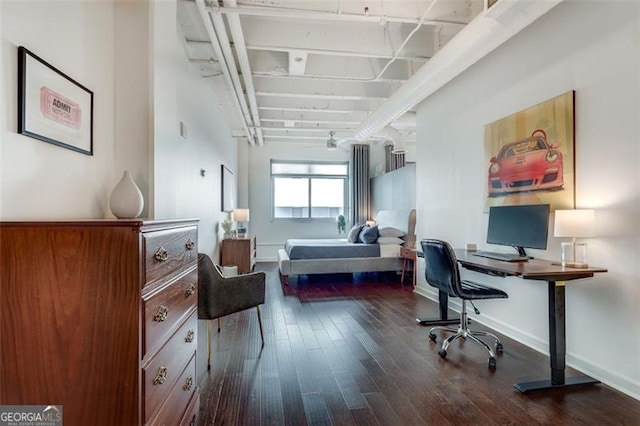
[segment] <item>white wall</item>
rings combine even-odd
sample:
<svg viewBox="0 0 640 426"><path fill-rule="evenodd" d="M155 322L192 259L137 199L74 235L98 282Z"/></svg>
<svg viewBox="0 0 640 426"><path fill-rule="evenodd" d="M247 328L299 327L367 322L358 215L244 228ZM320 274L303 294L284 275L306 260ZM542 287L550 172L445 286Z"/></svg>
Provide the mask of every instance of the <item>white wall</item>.
<svg viewBox="0 0 640 426"><path fill-rule="evenodd" d="M231 129L227 123L209 80L200 77L198 68L188 63L180 43L183 36L178 34L176 26L176 1L151 3L151 30L154 35L152 45L153 81L153 148L154 216L159 218L200 217L199 236L199 250L208 253L217 259L218 224L221 206L221 164L225 164L233 170L237 170L237 143L231 136ZM187 138L180 136L180 121L186 125Z"/></svg>
<svg viewBox="0 0 640 426"><path fill-rule="evenodd" d="M431 237L446 239L457 248L469 242L497 251L499 247L485 245L487 215L482 213L486 168L483 157L483 126L496 120L570 90L576 90L576 207L595 208L597 237L589 240L589 263L608 268L608 273L567 284L567 360L570 365L640 399L640 221L640 5L636 2L597 2L569 1L561 4L424 102L418 107L417 186L418 238ZM501 279L465 272L466 276L504 289L510 295L508 300L481 302L478 320L545 353L548 343L546 284L512 278ZM550 237L548 251L532 251L533 256L558 260L560 240ZM435 296L421 275L418 291Z"/></svg>
<svg viewBox="0 0 640 426"><path fill-rule="evenodd" d="M185 58L177 69L177 117L175 122L183 121L187 129L187 138L178 137L173 142L177 147L171 158L165 156L164 161L174 164L172 179L176 182L175 209L175 217L200 217L199 234L199 250L213 256L212 259L218 259L218 238L220 234L218 227L221 208L221 165L225 164L231 168L236 168L238 150L236 140L231 137L231 130L224 117L221 106L216 102L216 97L208 81L200 77L198 67L187 63ZM162 198L165 193L156 186L156 196Z"/></svg>
<svg viewBox="0 0 640 426"><path fill-rule="evenodd" d="M113 73L114 51L114 27L113 4L108 2L2 2L2 69L0 75L3 92L2 101L4 108L2 132L1 205L0 218L5 219L23 219L104 217L108 210L108 194L117 181L112 166L114 158L114 82ZM89 156L17 134L17 47L22 45L94 92L94 156Z"/></svg>
<svg viewBox="0 0 640 426"><path fill-rule="evenodd" d="M328 218L326 222L292 222L271 220L271 198L270 163L271 159L278 160L337 161L349 161L349 151L340 149L330 152L323 146L302 144L269 142L261 147L253 147L248 150L248 197L251 214L249 226L249 232L256 235L258 261L276 261L277 249L282 248L286 239L291 238L345 238L345 234L338 234L336 221Z"/></svg>
<svg viewBox="0 0 640 426"><path fill-rule="evenodd" d="M217 257L217 227L220 211L220 165L224 163L235 170L237 166L237 146L214 90L218 88L224 97L224 85L218 81L200 78L198 69L187 62L176 26L176 1L158 2L116 2L104 1L70 2L0 2L2 30L1 78L2 100L2 132L0 170L0 219L78 219L112 217L108 205L109 195L125 170L130 170L145 197L145 209L142 216L159 218L200 217L199 250ZM94 91L94 156L88 156L16 134L17 110L16 100L17 48L22 45ZM179 135L180 120L187 125L187 139Z"/></svg>
<svg viewBox="0 0 640 426"><path fill-rule="evenodd" d="M114 62L115 98L115 134L113 172L117 181L125 170L130 171L132 177L140 188L145 200L145 205L141 217L151 217L153 212L153 183L151 173L152 162L150 157L152 136L151 124L153 109L149 107L152 93L150 53L149 20L149 5L146 1L132 2L119 2L115 3L114 25L115 29Z"/></svg>

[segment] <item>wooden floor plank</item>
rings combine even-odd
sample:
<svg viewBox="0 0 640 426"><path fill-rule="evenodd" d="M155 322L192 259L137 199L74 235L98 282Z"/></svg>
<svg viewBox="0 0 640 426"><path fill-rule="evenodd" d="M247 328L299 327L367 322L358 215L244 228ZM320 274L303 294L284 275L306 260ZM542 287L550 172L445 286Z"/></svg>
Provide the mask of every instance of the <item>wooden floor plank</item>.
<svg viewBox="0 0 640 426"><path fill-rule="evenodd" d="M199 374L201 394L200 425L415 425L573 424L636 425L640 414L640 402L603 384L587 388L536 393L524 395L513 389L513 383L545 377L549 374L549 360L547 356L503 336L504 353L498 356L496 370L489 370L485 350L472 342L456 341L450 346L446 360L437 356L438 345L447 334L438 333L438 344L427 338L428 329L415 324L415 317L437 316L438 305L413 293L410 287L401 285L396 274L341 274L329 276L300 277L295 285L281 286L276 263L261 263L256 267L267 272L266 304L261 308L265 339L262 349L255 309L230 315L223 319L221 332L212 331L212 371ZM206 344L205 333L199 332L199 372L206 370ZM487 330L482 325L474 323L473 328ZM199 321L199 327L206 327L206 321ZM568 375L579 374L568 368Z"/></svg>

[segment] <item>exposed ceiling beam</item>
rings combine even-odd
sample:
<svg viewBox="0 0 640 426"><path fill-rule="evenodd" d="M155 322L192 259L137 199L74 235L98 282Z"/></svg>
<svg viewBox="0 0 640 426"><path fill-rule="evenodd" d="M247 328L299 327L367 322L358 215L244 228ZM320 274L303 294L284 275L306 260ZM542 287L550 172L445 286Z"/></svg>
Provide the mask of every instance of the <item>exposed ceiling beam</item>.
<svg viewBox="0 0 640 426"><path fill-rule="evenodd" d="M251 123L247 105L243 96L238 96L234 83L234 76L237 80L237 71L235 76L230 72L228 64L224 60L224 56L222 52L222 48L217 37L205 5L204 0L195 0L197 10L206 32L209 38L209 42L214 50L216 55L221 62L223 74L227 85L233 94L232 98L234 107L242 118L242 124L250 144L254 145L254 137L253 139L254 130L249 128L248 123Z"/></svg>
<svg viewBox="0 0 640 426"><path fill-rule="evenodd" d="M363 100L374 99L383 100L388 99L385 97L363 96L349 95L345 95L323 94L315 93L311 94L305 93L293 93L275 92L257 91L256 96L272 97L295 98L312 98L319 99L342 100Z"/></svg>
<svg viewBox="0 0 640 426"><path fill-rule="evenodd" d="M349 125L356 126L361 123L358 121L348 121L326 120L313 120L297 119L291 120L293 119L273 118L262 118L260 122L278 122L293 121L297 123L306 124L312 123L313 124L325 124L340 123L344 125Z"/></svg>
<svg viewBox="0 0 640 426"><path fill-rule="evenodd" d="M230 35L233 41L233 45L244 83L244 92L247 98L251 115L254 125L260 125L260 120L255 91L251 74L251 69L247 50L239 17L235 15L227 17L227 23ZM262 134L259 128L255 131L258 145L263 145L263 141ZM235 6L237 5L235 0L224 0L226 6ZM218 18L223 22L221 17L214 16L212 18L215 26Z"/></svg>
<svg viewBox="0 0 640 426"><path fill-rule="evenodd" d="M353 111L364 111L371 112L383 104L384 99L367 99L353 100L309 98L279 97L271 96L264 96L260 98L259 107L276 108L286 109L289 108L301 108L320 111L340 110Z"/></svg>
<svg viewBox="0 0 640 426"><path fill-rule="evenodd" d="M296 50L303 50L309 54L336 56L357 57L383 59L389 59L393 58L393 53L386 54L371 52L338 50L332 49L302 48L291 46L275 46L251 44L246 46L247 50L266 51L273 51L288 52ZM397 59L409 61L425 61L431 58L430 56L408 55L398 55Z"/></svg>
<svg viewBox="0 0 640 426"><path fill-rule="evenodd" d="M350 114L354 112L354 110L349 110L327 109L304 108L284 107L270 107L264 106L259 108L260 110L271 111L275 111L306 112L311 112L316 113L314 112L327 113L333 113ZM362 110L364 112L368 111Z"/></svg>
<svg viewBox="0 0 640 426"><path fill-rule="evenodd" d="M265 134L264 137L266 139L290 139L311 140L321 140L325 141L329 138L328 137L327 135L321 136L307 136L279 135L271 135Z"/></svg>
<svg viewBox="0 0 640 426"><path fill-rule="evenodd" d="M326 128L322 128L292 127L271 127L262 125L261 129L266 132L285 132L286 134L290 134L298 132L305 133L321 133L326 134L328 129ZM355 127L339 127L334 130L347 132L351 130L355 129ZM343 135L347 137L347 134ZM334 129L333 127L330 129Z"/></svg>
<svg viewBox="0 0 640 426"><path fill-rule="evenodd" d="M364 141L432 94L536 20L564 0L530 1L506 1L502 0L495 3L491 8L486 10L463 29L430 60L423 66L360 126L353 136L357 141Z"/></svg>
<svg viewBox="0 0 640 426"><path fill-rule="evenodd" d="M344 13L340 11L316 11L296 9L291 8L250 6L238 5L236 8L212 6L212 9L221 13L266 17L286 18L295 19L306 19L369 23L379 25L389 22L416 24L420 22L420 18L412 18L388 16L382 16ZM423 20L422 25L438 26L445 25L463 27L467 22L448 20Z"/></svg>
<svg viewBox="0 0 640 426"><path fill-rule="evenodd" d="M310 75L306 74L302 75L284 75L278 71L270 72L266 72L258 71L251 74L256 77L267 78L296 79L316 80L337 81L352 81L365 83L368 82L374 82L375 77L365 78L354 77L334 76ZM382 78L375 80L375 82L390 83L402 83L408 80L406 79L399 79Z"/></svg>

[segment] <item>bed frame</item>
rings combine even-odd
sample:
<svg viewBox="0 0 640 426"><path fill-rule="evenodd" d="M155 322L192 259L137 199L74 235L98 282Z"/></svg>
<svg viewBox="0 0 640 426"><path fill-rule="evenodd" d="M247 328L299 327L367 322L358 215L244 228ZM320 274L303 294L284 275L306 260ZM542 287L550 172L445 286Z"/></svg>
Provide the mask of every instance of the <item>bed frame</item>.
<svg viewBox="0 0 640 426"><path fill-rule="evenodd" d="M385 257L348 258L328 259L309 259L291 260L284 249L278 249L278 256L279 271L282 284L289 285L289 276L294 275L326 274L343 273L370 272L402 271L402 258L398 257L389 258ZM378 213L376 221L379 226L391 226L406 231L405 242L405 247L415 247L415 239L416 211L413 209L409 211L383 210Z"/></svg>

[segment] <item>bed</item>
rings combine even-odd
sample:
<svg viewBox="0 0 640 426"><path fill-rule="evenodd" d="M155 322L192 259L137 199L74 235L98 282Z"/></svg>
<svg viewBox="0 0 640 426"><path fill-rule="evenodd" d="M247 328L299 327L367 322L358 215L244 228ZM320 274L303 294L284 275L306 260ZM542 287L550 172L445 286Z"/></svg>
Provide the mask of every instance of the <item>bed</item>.
<svg viewBox="0 0 640 426"><path fill-rule="evenodd" d="M281 281L284 285L288 285L290 276L317 274L398 271L402 271L402 259L400 255L400 245L396 243L388 244L368 243L351 243L344 239L291 239L286 241L285 247L278 250L278 262ZM415 247L415 235L416 211L412 210L381 210L376 217L376 226L381 230L387 228L401 231L405 235L401 237L404 247Z"/></svg>

